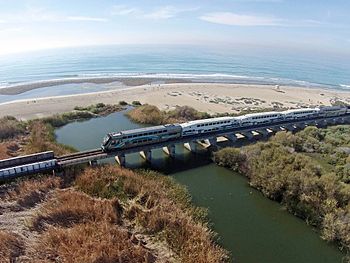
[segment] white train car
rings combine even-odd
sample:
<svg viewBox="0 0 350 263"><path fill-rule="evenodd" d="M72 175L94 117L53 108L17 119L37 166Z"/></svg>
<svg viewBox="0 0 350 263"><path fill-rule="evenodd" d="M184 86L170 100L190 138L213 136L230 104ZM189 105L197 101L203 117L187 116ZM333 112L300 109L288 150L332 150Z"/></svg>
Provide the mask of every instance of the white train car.
<svg viewBox="0 0 350 263"><path fill-rule="evenodd" d="M234 117L220 117L216 118L206 119L191 121L180 124L182 128L182 136L189 136L203 133L207 133L217 131L236 128L237 126L238 128L240 124L238 119Z"/></svg>
<svg viewBox="0 0 350 263"><path fill-rule="evenodd" d="M49 160L33 163L12 167L1 169L0 170L0 180L3 180L20 176L27 175L50 170L55 168L57 164L56 158L51 160Z"/></svg>
<svg viewBox="0 0 350 263"><path fill-rule="evenodd" d="M320 112L319 108L304 108L302 109L293 109L285 111L282 112L283 115L285 120L305 119L306 119L314 117L318 117Z"/></svg>
<svg viewBox="0 0 350 263"><path fill-rule="evenodd" d="M246 127L246 126L257 125L263 124L276 122L284 120L283 114L282 114L279 112L261 112L263 113L259 113L247 114L239 117L241 126Z"/></svg>
<svg viewBox="0 0 350 263"><path fill-rule="evenodd" d="M319 110L319 116L322 117L330 117L341 116L346 114L348 109L347 108L346 106L322 106L318 108Z"/></svg>

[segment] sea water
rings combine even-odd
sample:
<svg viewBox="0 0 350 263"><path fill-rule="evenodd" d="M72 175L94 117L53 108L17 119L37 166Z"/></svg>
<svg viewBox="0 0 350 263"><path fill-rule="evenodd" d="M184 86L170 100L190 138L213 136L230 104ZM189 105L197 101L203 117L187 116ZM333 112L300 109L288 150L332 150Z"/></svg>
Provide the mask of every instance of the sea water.
<svg viewBox="0 0 350 263"><path fill-rule="evenodd" d="M67 79L79 79L121 77L163 78L180 78L195 81L262 84L276 84L309 87L318 87L342 90L350 90L350 57L333 54L287 50L274 50L266 48L238 47L228 47L168 46L148 46L107 46L72 48L40 51L31 53L0 56L0 88L18 84ZM29 91L24 94L5 97L0 97L0 102L23 98L64 95L104 90L109 88L108 84L86 85L79 84L70 86L59 85L59 91L52 92L52 87L42 88L40 92Z"/></svg>

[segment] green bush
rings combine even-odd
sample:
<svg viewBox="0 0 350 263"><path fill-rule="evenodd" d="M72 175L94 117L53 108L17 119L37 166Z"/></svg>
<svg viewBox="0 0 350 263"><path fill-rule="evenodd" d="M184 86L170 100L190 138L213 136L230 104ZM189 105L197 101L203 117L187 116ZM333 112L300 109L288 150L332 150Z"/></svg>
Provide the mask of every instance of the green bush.
<svg viewBox="0 0 350 263"><path fill-rule="evenodd" d="M119 105L124 106L128 105L129 104L125 101L119 101Z"/></svg>
<svg viewBox="0 0 350 263"><path fill-rule="evenodd" d="M132 105L135 106L141 106L142 105L140 101L132 101Z"/></svg>

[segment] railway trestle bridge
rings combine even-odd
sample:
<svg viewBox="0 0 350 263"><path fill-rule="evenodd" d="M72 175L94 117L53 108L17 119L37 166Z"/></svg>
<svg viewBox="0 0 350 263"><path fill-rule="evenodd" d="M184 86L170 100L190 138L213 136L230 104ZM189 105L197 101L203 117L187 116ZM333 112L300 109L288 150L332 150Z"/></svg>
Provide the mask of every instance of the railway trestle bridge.
<svg viewBox="0 0 350 263"><path fill-rule="evenodd" d="M205 148L211 148L215 149L220 148L221 143L225 142L232 145L239 140L245 139L248 140L255 140L268 137L279 131L289 131L293 132L304 129L309 126L324 127L341 124L350 124L350 114L334 117L321 117L304 120L280 121L282 122L269 123L246 127L238 127L230 130L218 131L177 138L163 142L152 143L145 145L122 149L109 152L105 152L101 149L95 149L59 156L53 154L45 159L45 165L41 165L37 166L37 159L35 162L26 156L17 158L15 166L11 159L5 160L0 160L0 180L9 179L19 176L23 176L42 172L59 171L67 167L82 164L96 165L99 160L110 158L114 158L122 166L126 166L126 155L134 153L140 153L143 158L150 162L152 159L152 150L159 149L163 149L166 154L171 158L175 158L175 145L182 144L189 150L195 153L199 145ZM3 168L14 170L14 173L1 174Z"/></svg>
<svg viewBox="0 0 350 263"><path fill-rule="evenodd" d="M88 151L71 154L63 156L57 157L58 166L65 167L78 164L87 163L93 164L99 160L114 157L118 163L123 167L126 163L126 155L139 152L143 158L148 161L152 161L152 150L162 148L165 153L171 158L175 157L175 144L183 144L190 151L195 153L199 145L206 148L212 147L216 149L220 147L221 142L227 141L231 143L244 139L248 140L252 140L269 137L279 131L289 131L294 132L303 129L308 126L324 127L332 125L343 124L350 124L350 114L345 116L322 118L316 118L308 120L295 120L287 122L272 123L254 126L254 127L245 128L241 127L229 130L215 132L195 135L191 136L178 138L164 142L145 145L124 149L117 150L112 152L104 152L100 149L96 149Z"/></svg>

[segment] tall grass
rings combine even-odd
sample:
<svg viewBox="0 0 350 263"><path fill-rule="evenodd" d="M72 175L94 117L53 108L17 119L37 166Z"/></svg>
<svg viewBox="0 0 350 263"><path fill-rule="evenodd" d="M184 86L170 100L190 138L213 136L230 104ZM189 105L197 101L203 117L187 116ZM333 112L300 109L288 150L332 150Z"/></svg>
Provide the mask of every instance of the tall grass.
<svg viewBox="0 0 350 263"><path fill-rule="evenodd" d="M17 135L22 134L24 134L25 130L25 124L19 121L15 118L10 116L7 116L0 119L0 141L7 139L13 138Z"/></svg>
<svg viewBox="0 0 350 263"><path fill-rule="evenodd" d="M13 187L9 189L3 197L3 199L13 201L17 201L17 204L21 206L26 208L31 207L43 200L48 192L61 186L62 182L61 178L57 177L40 177L35 179L23 180L21 181Z"/></svg>
<svg viewBox="0 0 350 263"><path fill-rule="evenodd" d="M47 151L54 151L55 155L60 155L72 152L75 150L71 147L59 144L56 141L53 127L49 124L45 124L42 120L36 120L31 122L29 127L30 133L29 139L27 144L24 148L24 152L27 154L40 152Z"/></svg>
<svg viewBox="0 0 350 263"><path fill-rule="evenodd" d="M24 245L23 243L15 234L0 230L0 262L5 263L10 263L14 262L15 258L22 254Z"/></svg>
<svg viewBox="0 0 350 263"><path fill-rule="evenodd" d="M208 229L207 225L204 221L203 210L192 208L189 196L185 189L177 184L169 178L153 172L140 171L136 173L129 170L111 166L104 166L97 169L88 169L78 177L75 183L76 188L95 197L106 197L117 196L121 198L124 209L123 215L131 222L142 228L144 233L158 236L159 238L164 239L171 248L181 258L181 262L223 262L227 260L227 256L226 252L214 243L215 236L213 232Z"/></svg>
<svg viewBox="0 0 350 263"><path fill-rule="evenodd" d="M133 262L137 263L148 262L153 262L147 258L153 258L150 254L144 247L133 244L127 231L113 225L107 224L103 222L90 222L85 224L78 224L68 228L53 227L43 234L36 248L37 258L43 260L43 262L72 262L76 263L97 262L103 263L122 262Z"/></svg>

